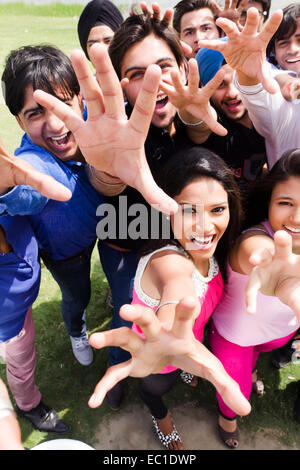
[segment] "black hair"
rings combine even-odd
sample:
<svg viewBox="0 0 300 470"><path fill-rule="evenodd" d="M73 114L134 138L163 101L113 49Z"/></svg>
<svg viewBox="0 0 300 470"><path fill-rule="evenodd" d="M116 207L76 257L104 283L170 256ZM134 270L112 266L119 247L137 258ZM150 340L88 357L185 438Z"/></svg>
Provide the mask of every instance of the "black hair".
<svg viewBox="0 0 300 470"><path fill-rule="evenodd" d="M227 193L229 206L230 220L228 226L218 244L216 249L215 256L218 263L224 280L226 279L226 268L227 258L235 240L239 236L242 219L242 209L239 189L231 170L221 158L209 150L201 146L191 146L173 155L166 164L161 173L161 180L157 180L160 187L172 198L176 197L187 185L200 178L211 178L219 182ZM181 246L174 236L171 229L171 235L170 239L151 240L145 246L142 253L143 255L170 244Z"/></svg>
<svg viewBox="0 0 300 470"><path fill-rule="evenodd" d="M286 151L265 176L256 182L248 197L248 203L244 226L247 228L260 223L268 218L270 200L275 186L279 183L287 181L291 177L300 177L300 149L291 149L293 150Z"/></svg>
<svg viewBox="0 0 300 470"><path fill-rule="evenodd" d="M275 50L276 42L285 39L289 39L296 31L300 17L300 3L292 3L283 9L283 18L277 30L274 34L269 43L267 47L266 53L268 60L272 63L277 66L278 64L275 55Z"/></svg>
<svg viewBox="0 0 300 470"><path fill-rule="evenodd" d="M121 78L121 69L123 59L126 53L132 46L141 41L151 34L165 41L170 48L175 57L176 61L179 66L184 62L184 55L181 44L176 32L171 27L148 14L134 14L130 16L123 22L115 33L113 38L109 46L109 54L114 68L120 80Z"/></svg>
<svg viewBox="0 0 300 470"><path fill-rule="evenodd" d="M80 87L72 65L70 59L62 51L55 47L50 45L38 45L36 46L25 46L11 52L6 59L4 71L2 75L2 85L3 93L6 104L13 115L17 116L24 106L25 96L26 90L28 86L32 86L33 90L41 89L59 98L72 98L80 93ZM59 96L56 95L59 91Z"/></svg>
<svg viewBox="0 0 300 470"><path fill-rule="evenodd" d="M200 9L207 8L211 10L214 16L215 21L217 19L217 15L215 10L210 0L182 0L175 5L174 9L173 22L173 26L178 33L180 33L181 25L181 19L183 15L189 12Z"/></svg>

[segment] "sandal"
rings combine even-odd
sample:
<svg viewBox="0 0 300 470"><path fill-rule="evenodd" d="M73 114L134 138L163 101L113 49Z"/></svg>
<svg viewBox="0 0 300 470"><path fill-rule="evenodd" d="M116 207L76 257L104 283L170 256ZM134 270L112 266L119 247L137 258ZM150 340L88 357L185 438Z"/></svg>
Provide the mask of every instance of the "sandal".
<svg viewBox="0 0 300 470"><path fill-rule="evenodd" d="M196 387L198 383L197 377L190 373L183 371L180 374L180 376L183 382L187 384L193 386L191 387ZM193 383L191 382L194 380L194 378L196 379L196 383L191 384Z"/></svg>
<svg viewBox="0 0 300 470"><path fill-rule="evenodd" d="M180 437L174 425L173 424L173 429L172 433L166 434L162 433L154 416L152 415L151 414L155 430L157 435L159 439L163 446L170 450L169 446L172 441L177 441L182 442Z"/></svg>
<svg viewBox="0 0 300 470"><path fill-rule="evenodd" d="M220 425L221 424L218 424L218 428L220 436L224 444L231 449L234 449L238 447L238 430L236 427L236 430L232 432L225 431Z"/></svg>

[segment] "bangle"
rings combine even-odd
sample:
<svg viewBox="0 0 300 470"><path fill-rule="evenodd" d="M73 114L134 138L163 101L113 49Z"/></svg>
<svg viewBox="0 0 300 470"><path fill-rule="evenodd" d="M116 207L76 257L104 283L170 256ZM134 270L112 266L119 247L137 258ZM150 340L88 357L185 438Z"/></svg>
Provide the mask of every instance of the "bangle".
<svg viewBox="0 0 300 470"><path fill-rule="evenodd" d="M177 109L177 114L179 118L182 123L188 126L196 126L200 125L205 121L201 120L195 123L191 123L184 121L180 115L179 111Z"/></svg>
<svg viewBox="0 0 300 470"><path fill-rule="evenodd" d="M10 399L2 396L0 396L0 419L1 419L8 416L13 415L14 412Z"/></svg>

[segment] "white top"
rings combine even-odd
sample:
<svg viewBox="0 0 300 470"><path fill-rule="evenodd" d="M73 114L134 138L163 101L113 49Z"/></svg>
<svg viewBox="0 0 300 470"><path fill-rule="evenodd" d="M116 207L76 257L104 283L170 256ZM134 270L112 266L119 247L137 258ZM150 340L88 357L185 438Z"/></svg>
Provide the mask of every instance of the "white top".
<svg viewBox="0 0 300 470"><path fill-rule="evenodd" d="M255 128L265 139L266 149L270 169L282 155L285 151L297 148L300 148L300 103L286 101L282 96L279 85L275 82L278 91L273 95L264 90L261 84L250 86L244 86L239 84L235 75L235 84L240 92L242 101L248 110L249 116Z"/></svg>
<svg viewBox="0 0 300 470"><path fill-rule="evenodd" d="M141 286L141 280L145 269L149 261L152 257L156 253L168 250L172 250L178 253L187 257L186 253L183 249L178 247L174 245L168 245L164 247L156 250L142 257L139 261L134 282L135 291L139 299L144 303L150 307L154 308L158 306L160 302L160 299L154 299L147 295L143 290ZM206 291L208 283L217 275L219 270L218 265L215 259L212 256L209 260L209 269L207 277L202 276L196 268L195 265L192 274L192 278L194 285L197 297L202 297Z"/></svg>

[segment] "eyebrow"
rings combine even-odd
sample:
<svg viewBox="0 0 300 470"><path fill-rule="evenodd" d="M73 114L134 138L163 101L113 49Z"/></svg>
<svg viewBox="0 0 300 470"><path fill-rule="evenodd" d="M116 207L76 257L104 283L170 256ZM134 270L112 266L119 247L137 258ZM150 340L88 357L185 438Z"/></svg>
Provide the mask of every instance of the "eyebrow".
<svg viewBox="0 0 300 470"><path fill-rule="evenodd" d="M209 19L207 19L206 22L199 24L201 25L194 26L189 26L183 29L183 32L191 31L196 29L197 27L198 26L202 27L214 24L214 21Z"/></svg>
<svg viewBox="0 0 300 470"><path fill-rule="evenodd" d="M199 203L183 202L178 202L176 203L181 206L185 205L190 206L205 205L203 203ZM222 205L228 205L228 201L222 201L224 202L220 202L212 204L209 206L212 207Z"/></svg>
<svg viewBox="0 0 300 470"><path fill-rule="evenodd" d="M46 108L37 103L35 107L30 107L32 108L27 109L23 112L23 116L25 117L32 112L36 111L37 110L42 110ZM71 97L61 98L57 97L60 101L64 102L64 103L69 101L73 99Z"/></svg>
<svg viewBox="0 0 300 470"><path fill-rule="evenodd" d="M91 39L87 41L87 45L88 44L94 43L99 41L99 39ZM113 33L112 35L109 35L102 38L104 40L109 39L113 37Z"/></svg>
<svg viewBox="0 0 300 470"><path fill-rule="evenodd" d="M124 77L130 72L134 70L142 70L140 71L146 70L147 67L136 66L132 66L132 67L127 68L124 73ZM157 60L155 64L158 65L163 62L168 61L175 63L177 63L176 62L175 58L169 57L164 57L162 58Z"/></svg>

